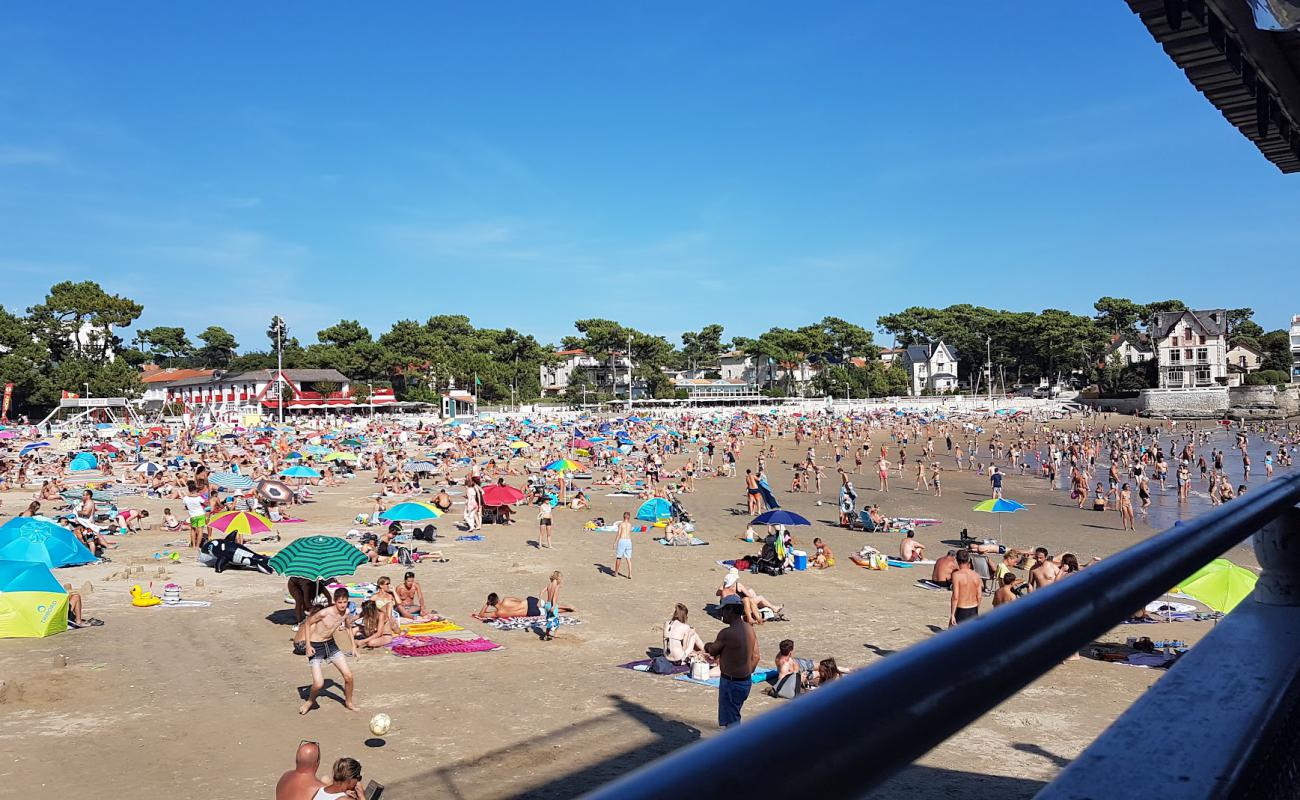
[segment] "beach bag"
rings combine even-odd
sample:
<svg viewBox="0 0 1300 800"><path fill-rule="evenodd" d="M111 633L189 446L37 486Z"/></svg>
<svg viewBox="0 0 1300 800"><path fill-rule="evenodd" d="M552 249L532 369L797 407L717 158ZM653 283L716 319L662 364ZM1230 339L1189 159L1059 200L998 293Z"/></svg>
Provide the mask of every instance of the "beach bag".
<svg viewBox="0 0 1300 800"><path fill-rule="evenodd" d="M659 656L652 659L649 668L650 673L665 675L672 674L676 667L673 663L663 656Z"/></svg>
<svg viewBox="0 0 1300 800"><path fill-rule="evenodd" d="M690 674L692 679L702 681L708 680L710 676L710 668L707 662L702 661L696 661L691 664L691 670Z"/></svg>
<svg viewBox="0 0 1300 800"><path fill-rule="evenodd" d="M410 550L405 547L398 547L396 556L398 564L405 566L413 566L415 561Z"/></svg>
<svg viewBox="0 0 1300 800"><path fill-rule="evenodd" d="M794 699L802 690L802 686L801 673L796 671L783 676L776 684L772 692L775 697L783 699Z"/></svg>
<svg viewBox="0 0 1300 800"><path fill-rule="evenodd" d="M745 559L738 559L734 561L734 567L739 571L745 571L750 569L751 564L749 560Z"/></svg>

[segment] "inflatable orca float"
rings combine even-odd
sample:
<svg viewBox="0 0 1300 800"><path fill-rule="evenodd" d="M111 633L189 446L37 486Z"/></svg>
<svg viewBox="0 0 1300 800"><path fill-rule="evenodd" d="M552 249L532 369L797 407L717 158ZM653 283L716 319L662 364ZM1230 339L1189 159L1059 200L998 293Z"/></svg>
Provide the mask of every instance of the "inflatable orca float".
<svg viewBox="0 0 1300 800"><path fill-rule="evenodd" d="M257 553L236 541L236 534L232 533L221 539L214 539L207 542L201 548L200 563L213 566L216 572L220 573L230 566L250 568L266 574L272 574L273 570L270 566L268 557Z"/></svg>

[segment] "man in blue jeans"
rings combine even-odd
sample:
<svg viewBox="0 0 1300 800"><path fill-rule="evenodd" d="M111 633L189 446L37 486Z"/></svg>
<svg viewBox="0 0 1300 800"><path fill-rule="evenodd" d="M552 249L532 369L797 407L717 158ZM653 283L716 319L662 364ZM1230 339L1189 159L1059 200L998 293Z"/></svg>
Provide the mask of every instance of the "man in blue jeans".
<svg viewBox="0 0 1300 800"><path fill-rule="evenodd" d="M740 722L742 707L749 694L752 685L751 676L760 659L755 632L752 626L744 618L744 605L740 597L732 595L721 600L720 609L722 620L727 626L719 632L715 640L705 645L705 651L716 659L720 668L719 689L719 725L724 728Z"/></svg>

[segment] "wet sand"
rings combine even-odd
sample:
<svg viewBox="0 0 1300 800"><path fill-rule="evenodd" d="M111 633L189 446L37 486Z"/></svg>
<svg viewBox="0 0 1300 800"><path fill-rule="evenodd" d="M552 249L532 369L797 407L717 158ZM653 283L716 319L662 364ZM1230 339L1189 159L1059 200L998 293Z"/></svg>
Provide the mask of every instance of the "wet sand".
<svg viewBox="0 0 1300 800"><path fill-rule="evenodd" d="M415 567L430 604L445 616L505 646L495 652L410 659L370 651L353 661L360 715L342 709L340 687L330 686L318 710L302 718L295 712L310 676L304 658L290 654L290 616L282 578L232 570L218 576L186 554L182 563L161 567L151 555L181 536L150 531L121 539L110 564L56 571L76 589L91 583L85 609L108 624L39 640L0 640L0 744L9 756L0 767L0 780L20 796L41 798L165 790L174 798L268 797L301 738L320 741L326 764L344 754L360 759L366 776L389 786L384 798L571 797L698 738L716 735L716 690L615 667L661 645L662 624L679 600L690 608L690 621L708 641L722 625L703 613L726 571L714 562L758 551L739 539L745 527L743 478L698 480L698 493L684 497L707 547L667 548L636 534L633 580L611 578L613 535L581 530L593 515L612 520L639 502L595 491L590 513L556 509L554 550L537 550L532 510L522 509L513 527L487 526L483 543L452 543L460 508L440 521L440 547L452 561ZM919 569L861 570L846 559L864 543L893 553L900 537L836 529L834 468L829 464L823 496L787 493L795 444L783 440L768 469L781 504L812 519L813 529L793 529L802 546L821 535L840 558L831 570L743 580L785 608L790 620L758 627L763 666L770 666L779 640L792 637L803 658L835 657L842 666L858 670L943 630L949 596L913 587ZM877 797L941 798L966 791L1009 798L1031 796L1163 673L1083 659L1062 665L887 783ZM1137 534L1121 532L1118 514L1081 511L1044 480L1011 475L1004 493L1030 506L1027 512L1000 516L1007 545L1074 551L1082 561L1115 552L1156 531L1140 521ZM874 475L855 476L860 502L878 502L890 516L939 517L944 523L917 532L932 554L946 550L964 526L979 536L997 536L998 518L970 511L988 492L987 478L953 471L944 455L944 497L912 491L913 475L895 476L893 491L878 494ZM470 619L489 591L518 596L539 594L554 568L566 575L561 600L577 607L581 625L562 627L553 643L526 632L497 632ZM369 472L347 486L322 490L301 513L309 522L278 528L285 537L347 531L373 488ZM207 609L136 609L128 603L132 583L181 583L186 598L213 602ZM1101 641L1144 635L1196 641L1210 629L1209 622L1120 627ZM366 721L382 710L395 725L384 741L372 740ZM754 690L745 715L768 713L783 704ZM400 578L404 568L365 566L356 579ZM128 505L149 508L156 518L167 503L144 498ZM26 493L5 494L4 511L13 513ZM1229 557L1253 566L1250 550L1239 546ZM753 444L743 452L741 466L753 463Z"/></svg>

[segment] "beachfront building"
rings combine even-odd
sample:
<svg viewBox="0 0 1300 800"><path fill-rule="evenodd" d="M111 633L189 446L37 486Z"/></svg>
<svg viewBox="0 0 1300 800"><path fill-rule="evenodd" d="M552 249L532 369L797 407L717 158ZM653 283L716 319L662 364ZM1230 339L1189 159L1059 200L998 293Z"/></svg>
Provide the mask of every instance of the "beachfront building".
<svg viewBox="0 0 1300 800"><path fill-rule="evenodd" d="M626 354L614 354L608 358L600 359L582 349L556 351L551 363L543 363L539 369L540 384L543 396L557 396L565 394L571 386L588 386L593 394L602 393L626 397L630 370L636 365ZM633 397L644 397L646 390L644 380L633 377Z"/></svg>
<svg viewBox="0 0 1300 800"><path fill-rule="evenodd" d="M200 373L181 377L166 374L155 379L153 374L146 376L145 406L147 410L165 410L224 414L276 413L282 401L286 412L329 410L340 411L380 408L395 404L396 399L391 388L375 387L371 396L363 403L352 395L350 379L334 369L265 369L230 373L219 370L176 371Z"/></svg>
<svg viewBox="0 0 1300 800"><path fill-rule="evenodd" d="M905 351L905 348L888 348L882 347L880 350L880 361L887 365L892 365L900 362Z"/></svg>
<svg viewBox="0 0 1300 800"><path fill-rule="evenodd" d="M1103 353L1101 361L1102 366L1110 362L1112 357L1117 355L1123 364L1128 365L1143 363L1154 358L1155 354L1151 346L1149 338L1142 333L1131 337L1116 333Z"/></svg>
<svg viewBox="0 0 1300 800"><path fill-rule="evenodd" d="M941 340L935 344L914 345L904 348L899 364L909 375L909 395L916 396L956 391L958 387L958 353Z"/></svg>
<svg viewBox="0 0 1300 800"><path fill-rule="evenodd" d="M1265 359L1265 354L1259 349L1243 341L1239 341L1232 345L1227 352L1227 364L1230 386L1237 386L1242 384L1246 375L1261 370Z"/></svg>
<svg viewBox="0 0 1300 800"><path fill-rule="evenodd" d="M1290 350L1292 358L1292 365L1291 376L1293 382L1300 380L1300 315L1295 315L1292 319L1289 334Z"/></svg>
<svg viewBox="0 0 1300 800"><path fill-rule="evenodd" d="M687 399L698 402L745 401L757 401L761 396L757 385L739 378L726 379L722 378L694 378L678 376L673 379L676 389L687 391Z"/></svg>
<svg viewBox="0 0 1300 800"><path fill-rule="evenodd" d="M1228 385L1227 312L1223 309L1164 312L1156 314L1150 326L1149 335L1157 355L1159 388L1186 388Z"/></svg>

